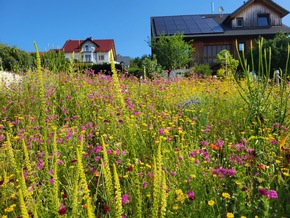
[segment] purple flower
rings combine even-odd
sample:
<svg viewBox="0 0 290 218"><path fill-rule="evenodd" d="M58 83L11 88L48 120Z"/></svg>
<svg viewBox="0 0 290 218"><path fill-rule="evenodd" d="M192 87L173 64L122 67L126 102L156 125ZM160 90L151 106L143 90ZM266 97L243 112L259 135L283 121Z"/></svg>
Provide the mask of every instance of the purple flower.
<svg viewBox="0 0 290 218"><path fill-rule="evenodd" d="M227 174L232 177L235 176L235 170L236 169L232 168L227 170Z"/></svg>
<svg viewBox="0 0 290 218"><path fill-rule="evenodd" d="M158 129L160 130L158 131L160 135L163 135L164 133L164 129L160 128L162 129Z"/></svg>
<svg viewBox="0 0 290 218"><path fill-rule="evenodd" d="M174 171L169 174L172 176L176 175L176 172Z"/></svg>
<svg viewBox="0 0 290 218"><path fill-rule="evenodd" d="M266 189L265 188L261 188L257 190L259 191L258 192L262 195L267 196L267 192L268 193Z"/></svg>
<svg viewBox="0 0 290 218"><path fill-rule="evenodd" d="M122 197L122 204L130 203L129 202L129 195L128 194L124 194Z"/></svg>
<svg viewBox="0 0 290 218"><path fill-rule="evenodd" d="M195 196L194 192L190 190L190 191L187 192L187 195L189 199L193 201L194 199L195 201Z"/></svg>
<svg viewBox="0 0 290 218"><path fill-rule="evenodd" d="M96 163L97 162L99 161L101 157L100 156L96 156L95 159Z"/></svg>
<svg viewBox="0 0 290 218"><path fill-rule="evenodd" d="M67 213L65 212L67 212L64 204L61 204L60 207L59 212L58 210L59 215L63 215Z"/></svg>
<svg viewBox="0 0 290 218"><path fill-rule="evenodd" d="M278 195L276 191L274 190L269 190L267 193L267 195L268 199L277 198L278 198Z"/></svg>
<svg viewBox="0 0 290 218"><path fill-rule="evenodd" d="M99 153L102 149L102 146L98 146L93 149L95 153Z"/></svg>
<svg viewBox="0 0 290 218"><path fill-rule="evenodd" d="M43 169L44 163L42 159L40 159L37 165L38 169L41 170Z"/></svg>

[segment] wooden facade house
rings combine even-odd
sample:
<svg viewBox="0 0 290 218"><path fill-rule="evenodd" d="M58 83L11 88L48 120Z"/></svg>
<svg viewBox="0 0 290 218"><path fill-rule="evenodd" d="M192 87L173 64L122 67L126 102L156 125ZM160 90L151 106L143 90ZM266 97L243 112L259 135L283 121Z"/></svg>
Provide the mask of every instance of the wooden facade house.
<svg viewBox="0 0 290 218"><path fill-rule="evenodd" d="M168 16L161 16L151 17L151 38L159 37L161 34L170 35L178 33L183 33L186 41L192 40L193 46L195 49L193 56L195 62L200 64L207 63L213 66L216 62L216 56L221 50L225 49L229 50L237 59L236 41L237 42L239 51L244 50L245 54L249 50L251 41L253 42L261 36L266 39L274 38L277 33L280 32L290 34L290 28L282 23L282 18L289 14L289 11L277 4L271 0L249 0L231 14L208 14L190 15Z"/></svg>

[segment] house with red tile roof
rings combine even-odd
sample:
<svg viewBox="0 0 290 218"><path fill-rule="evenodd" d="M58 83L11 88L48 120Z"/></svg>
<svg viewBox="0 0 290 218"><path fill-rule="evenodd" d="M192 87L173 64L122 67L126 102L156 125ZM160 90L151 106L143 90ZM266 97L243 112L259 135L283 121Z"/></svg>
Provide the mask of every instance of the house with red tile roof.
<svg viewBox="0 0 290 218"><path fill-rule="evenodd" d="M110 52L112 51L114 58L115 61L117 58L114 41L113 39L94 39L90 37L84 40L67 40L64 45L62 49L67 59L71 59L73 55L75 60L86 63L97 64L109 63L110 61Z"/></svg>

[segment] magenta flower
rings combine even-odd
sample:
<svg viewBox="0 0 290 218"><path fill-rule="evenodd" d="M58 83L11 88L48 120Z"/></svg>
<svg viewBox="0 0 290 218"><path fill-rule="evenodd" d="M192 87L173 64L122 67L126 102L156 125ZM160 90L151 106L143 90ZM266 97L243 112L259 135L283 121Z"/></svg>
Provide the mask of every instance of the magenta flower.
<svg viewBox="0 0 290 218"><path fill-rule="evenodd" d="M276 198L278 198L278 195L276 191L274 190L269 190L269 191L264 188L260 188L259 190L258 188L258 192L262 195L265 196L269 199Z"/></svg>
<svg viewBox="0 0 290 218"><path fill-rule="evenodd" d="M145 180L143 183L143 187L146 188L148 184Z"/></svg>
<svg viewBox="0 0 290 218"><path fill-rule="evenodd" d="M187 195L189 199L193 201L194 199L195 201L195 196L194 192L190 190L190 191L187 192Z"/></svg>
<svg viewBox="0 0 290 218"><path fill-rule="evenodd" d="M158 130L158 132L160 135L164 135L164 129L162 128Z"/></svg>
<svg viewBox="0 0 290 218"><path fill-rule="evenodd" d="M129 203L129 195L128 194L124 194L122 197L122 204L125 204Z"/></svg>
<svg viewBox="0 0 290 218"><path fill-rule="evenodd" d="M267 196L267 190L265 188L261 188L257 190L259 191L258 192L262 195Z"/></svg>
<svg viewBox="0 0 290 218"><path fill-rule="evenodd" d="M51 177L49 181L51 185L54 183L54 178L52 176L52 179Z"/></svg>
<svg viewBox="0 0 290 218"><path fill-rule="evenodd" d="M65 215L67 211L64 204L61 204L60 207L59 212L58 210L59 215Z"/></svg>
<svg viewBox="0 0 290 218"><path fill-rule="evenodd" d="M277 198L278 198L278 195L276 191L274 190L269 190L267 193L267 195L268 199Z"/></svg>

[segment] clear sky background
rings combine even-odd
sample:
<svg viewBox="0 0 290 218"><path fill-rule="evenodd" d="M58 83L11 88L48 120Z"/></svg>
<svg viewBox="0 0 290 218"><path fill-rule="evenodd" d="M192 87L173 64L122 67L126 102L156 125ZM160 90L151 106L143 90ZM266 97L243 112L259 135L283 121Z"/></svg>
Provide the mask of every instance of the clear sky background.
<svg viewBox="0 0 290 218"><path fill-rule="evenodd" d="M224 9L224 13L231 13L243 4L244 0L138 0L34 0L0 0L0 43L6 44L27 51L34 51L33 41L36 42L40 51L46 51L53 48L61 48L67 39L81 40L90 37L94 39L114 39L117 53L125 56L136 57L140 57L145 54L150 54L150 48L146 42L150 36L150 17L155 16L175 15L198 14L212 13L212 2L214 2L214 12L219 13L218 9L221 5ZM275 0L273 1L290 11L290 0ZM283 19L283 23L290 26L290 14Z"/></svg>

